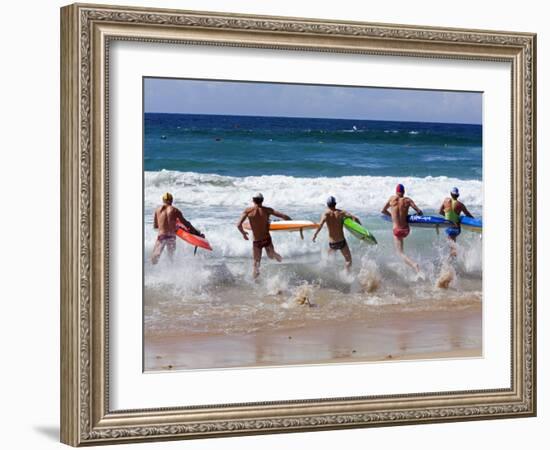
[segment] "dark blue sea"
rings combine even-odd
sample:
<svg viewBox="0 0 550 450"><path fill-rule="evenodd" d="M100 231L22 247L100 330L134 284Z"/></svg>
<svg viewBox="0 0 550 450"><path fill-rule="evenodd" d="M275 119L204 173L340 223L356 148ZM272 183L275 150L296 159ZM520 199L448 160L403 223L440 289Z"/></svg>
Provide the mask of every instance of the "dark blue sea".
<svg viewBox="0 0 550 450"><path fill-rule="evenodd" d="M355 175L366 176L445 176L463 179L480 179L482 163L482 129L480 125L301 118L168 114L146 113L145 117L144 160L146 171L168 170L215 174L238 177L268 175L285 175L297 177L337 177Z"/></svg>

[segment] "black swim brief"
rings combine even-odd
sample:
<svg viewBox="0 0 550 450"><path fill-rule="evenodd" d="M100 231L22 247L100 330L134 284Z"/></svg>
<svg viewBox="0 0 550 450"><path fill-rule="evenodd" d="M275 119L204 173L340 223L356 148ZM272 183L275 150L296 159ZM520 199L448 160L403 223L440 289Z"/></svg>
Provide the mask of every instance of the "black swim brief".
<svg viewBox="0 0 550 450"><path fill-rule="evenodd" d="M329 242L329 245L330 249L335 250L340 250L344 249L347 245L347 243L345 239L344 240L337 242Z"/></svg>
<svg viewBox="0 0 550 450"><path fill-rule="evenodd" d="M253 245L255 248L262 249L268 247L272 245L272 241L271 236L268 236L268 237L262 240L253 241Z"/></svg>

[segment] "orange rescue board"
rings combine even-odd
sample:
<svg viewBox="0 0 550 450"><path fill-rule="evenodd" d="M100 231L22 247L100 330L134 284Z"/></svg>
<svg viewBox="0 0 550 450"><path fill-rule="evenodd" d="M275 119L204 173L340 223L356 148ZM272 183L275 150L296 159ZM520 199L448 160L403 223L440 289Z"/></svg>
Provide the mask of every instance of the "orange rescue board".
<svg viewBox="0 0 550 450"><path fill-rule="evenodd" d="M311 221L303 220L292 220L288 221L276 221L270 223L270 231L286 231L290 232L295 231L299 231L307 229L314 229L318 228L318 224ZM249 222L245 222L242 226L249 231L251 228Z"/></svg>

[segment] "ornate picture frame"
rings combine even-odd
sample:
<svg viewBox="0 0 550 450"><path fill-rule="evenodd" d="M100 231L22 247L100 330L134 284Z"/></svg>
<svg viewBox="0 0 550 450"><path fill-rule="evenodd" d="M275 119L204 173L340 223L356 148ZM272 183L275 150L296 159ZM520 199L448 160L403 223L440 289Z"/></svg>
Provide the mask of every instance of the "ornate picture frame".
<svg viewBox="0 0 550 450"><path fill-rule="evenodd" d="M61 441L73 446L270 433L535 416L536 410L536 34L426 27L215 13L75 4L61 8ZM512 193L511 254L511 385L507 388L465 391L413 393L399 395L280 401L199 406L183 405L173 408L115 411L110 407L109 370L109 220L109 152L108 70L110 44L117 40L216 46L452 59L468 61L503 61L511 64Z"/></svg>

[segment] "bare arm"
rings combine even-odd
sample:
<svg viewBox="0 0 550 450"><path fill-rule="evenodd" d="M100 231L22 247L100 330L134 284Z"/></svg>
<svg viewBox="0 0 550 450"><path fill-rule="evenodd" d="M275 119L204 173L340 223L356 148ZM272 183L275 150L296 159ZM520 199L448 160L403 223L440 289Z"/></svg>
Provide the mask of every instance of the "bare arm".
<svg viewBox="0 0 550 450"><path fill-rule="evenodd" d="M181 211L177 210L176 215L178 219L187 229L189 233L200 236L204 236L201 232L194 227L189 221L185 219Z"/></svg>
<svg viewBox="0 0 550 450"><path fill-rule="evenodd" d="M388 211L390 207L390 203L391 197L386 203L383 208L381 212L384 215L391 217L391 213Z"/></svg>
<svg viewBox="0 0 550 450"><path fill-rule="evenodd" d="M361 224L361 222L359 218L354 215L350 213L345 211L344 214L345 218L349 218L348 217L355 221L356 223Z"/></svg>
<svg viewBox="0 0 550 450"><path fill-rule="evenodd" d="M439 212L439 214L443 216L445 215L444 206L444 201L441 205Z"/></svg>
<svg viewBox="0 0 550 450"><path fill-rule="evenodd" d="M244 221L248 218L248 212L246 209L241 215L237 225L238 230L240 231L244 239L246 240L250 239L248 237L248 233L243 229L243 225Z"/></svg>
<svg viewBox="0 0 550 450"><path fill-rule="evenodd" d="M154 229L158 229L159 228L157 215L157 211L155 211L154 216L154 220L153 225Z"/></svg>
<svg viewBox="0 0 550 450"><path fill-rule="evenodd" d="M292 220L289 216L275 210L273 210L272 209L271 214L275 216L283 219L284 220Z"/></svg>
<svg viewBox="0 0 550 450"><path fill-rule="evenodd" d="M324 225L326 221L326 214L323 214L321 218L321 220L318 227L313 236L312 241L315 242L317 236Z"/></svg>
<svg viewBox="0 0 550 450"><path fill-rule="evenodd" d="M422 209L421 211L416 205L412 199L409 199L410 204L409 202L410 207L411 207L416 211L418 215L423 215Z"/></svg>

